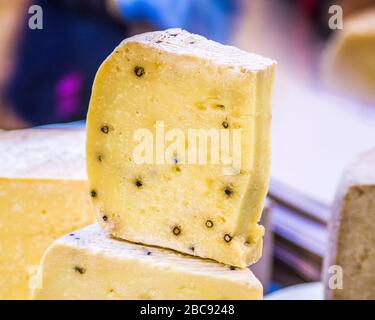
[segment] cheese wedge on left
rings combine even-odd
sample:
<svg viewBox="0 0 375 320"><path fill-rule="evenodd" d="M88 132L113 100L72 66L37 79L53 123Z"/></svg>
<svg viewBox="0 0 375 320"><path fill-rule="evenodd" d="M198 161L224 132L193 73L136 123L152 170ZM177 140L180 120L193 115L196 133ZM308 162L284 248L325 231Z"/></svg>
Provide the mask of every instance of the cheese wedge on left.
<svg viewBox="0 0 375 320"><path fill-rule="evenodd" d="M262 299L262 285L248 269L240 269L226 266L210 260L202 259L160 248L144 246L112 238L96 224L69 234L55 241L44 255L32 295L32 299L72 299L76 300L87 299L156 299L164 300L177 299Z"/></svg>
<svg viewBox="0 0 375 320"><path fill-rule="evenodd" d="M85 170L84 149L85 134L83 129L26 129L28 130L6 131L0 133L0 152L1 156L0 165L0 299L29 299L29 283L33 281L42 256L47 247L57 238L70 231L93 222L94 218L87 194L87 186Z"/></svg>

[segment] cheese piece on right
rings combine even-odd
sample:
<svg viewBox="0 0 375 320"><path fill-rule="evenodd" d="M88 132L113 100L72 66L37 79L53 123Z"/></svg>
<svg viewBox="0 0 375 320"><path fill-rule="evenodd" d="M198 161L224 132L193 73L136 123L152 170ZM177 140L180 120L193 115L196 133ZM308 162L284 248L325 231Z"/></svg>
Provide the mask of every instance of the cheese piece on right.
<svg viewBox="0 0 375 320"><path fill-rule="evenodd" d="M375 104L375 9L371 9L349 16L344 22L344 26L343 30L335 30L332 38L323 52L322 61L322 78L326 87L343 94L351 96L371 104Z"/></svg>
<svg viewBox="0 0 375 320"><path fill-rule="evenodd" d="M359 156L348 168L339 187L332 214L331 222L329 230L330 246L326 256L324 269L325 275L325 298L330 299L360 299L371 300L375 299L375 175L375 149Z"/></svg>
<svg viewBox="0 0 375 320"><path fill-rule="evenodd" d="M7 299L29 299L29 285L33 280L43 254L48 247L56 238L60 237L68 232L94 222L95 218L89 196L85 168L85 131L80 129L26 129L0 132L0 152L1 156L0 165L0 300Z"/></svg>
<svg viewBox="0 0 375 320"><path fill-rule="evenodd" d="M164 300L177 299L262 299L262 285L248 269L241 269L231 268L215 262L184 255L167 250L153 247L147 247L124 241L111 238L98 225L95 224L67 235L53 243L43 257L38 281L33 289L32 299L71 299L75 300L88 299L156 299Z"/></svg>
<svg viewBox="0 0 375 320"><path fill-rule="evenodd" d="M269 183L270 157L271 92L274 77L275 61L245 52L233 47L225 46L179 29L170 29L165 31L146 33L124 40L104 62L96 75L88 113L87 132L87 159L88 175L92 198L99 223L114 236L131 241L173 249L185 253L215 260L226 264L243 267L256 262L261 257L263 228L258 225Z"/></svg>

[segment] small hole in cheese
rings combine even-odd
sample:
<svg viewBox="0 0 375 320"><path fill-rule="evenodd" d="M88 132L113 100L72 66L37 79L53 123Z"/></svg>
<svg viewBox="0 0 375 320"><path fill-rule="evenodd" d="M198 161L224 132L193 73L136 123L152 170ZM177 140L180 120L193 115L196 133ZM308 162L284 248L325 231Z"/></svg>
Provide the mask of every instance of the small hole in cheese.
<svg viewBox="0 0 375 320"><path fill-rule="evenodd" d="M226 107L222 104L216 104L216 103L212 105L215 109L224 110L225 108Z"/></svg>

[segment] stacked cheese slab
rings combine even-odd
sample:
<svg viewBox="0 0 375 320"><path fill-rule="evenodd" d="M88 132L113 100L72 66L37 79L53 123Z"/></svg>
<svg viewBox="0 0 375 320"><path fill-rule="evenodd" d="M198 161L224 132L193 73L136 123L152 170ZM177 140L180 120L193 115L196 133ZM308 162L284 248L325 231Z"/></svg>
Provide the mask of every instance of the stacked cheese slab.
<svg viewBox="0 0 375 320"><path fill-rule="evenodd" d="M49 245L57 238L72 230L82 227L94 221L95 217L93 213L92 206L87 196L88 189L85 171L84 150L85 134L83 130L30 129L0 133L0 151L1 155L0 168L0 299L29 299L29 287L38 268L42 255Z"/></svg>
<svg viewBox="0 0 375 320"><path fill-rule="evenodd" d="M375 278L373 273L375 269L375 158L375 149L359 156L347 169L340 184L333 209L330 227L330 246L326 257L324 270L325 274L325 298L330 299L360 299L371 300L375 299Z"/></svg>
<svg viewBox="0 0 375 320"><path fill-rule="evenodd" d="M246 268L261 258L263 229L258 223L268 187L270 160L271 93L275 66L274 61L208 40L179 29L170 29L165 31L142 34L123 41L103 63L96 76L90 103L87 126L87 164L90 194L101 230L95 225L54 242L43 258L38 288L33 291L34 298L48 299L125 298L178 299L220 299L259 298L263 295L260 283ZM164 248L157 249L133 243ZM186 254L178 254L170 249Z"/></svg>
<svg viewBox="0 0 375 320"><path fill-rule="evenodd" d="M250 271L246 269L232 270L228 267L208 260L185 256L171 251L158 248L150 247L110 238L99 226L95 224L73 233L69 234L58 240L47 251L42 262L43 268L43 273L36 285L32 298L39 299L186 299L260 299L262 295L262 287L260 283Z"/></svg>

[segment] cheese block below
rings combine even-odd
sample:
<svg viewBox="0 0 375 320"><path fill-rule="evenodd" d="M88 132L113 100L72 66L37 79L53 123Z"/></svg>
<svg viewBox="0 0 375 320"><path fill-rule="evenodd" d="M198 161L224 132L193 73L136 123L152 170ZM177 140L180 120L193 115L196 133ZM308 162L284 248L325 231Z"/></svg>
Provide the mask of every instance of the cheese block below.
<svg viewBox="0 0 375 320"><path fill-rule="evenodd" d="M327 299L375 299L375 176L375 149L362 155L347 169L337 193L330 228L330 249L326 257L324 270L326 275L325 279L326 289L325 294ZM342 283L342 288L336 287ZM336 267L331 266L340 266L341 270Z"/></svg>
<svg viewBox="0 0 375 320"><path fill-rule="evenodd" d="M262 285L249 270L233 268L211 261L183 255L172 251L153 247L148 247L112 238L96 224L67 235L52 244L43 257L37 283L32 294L32 299L180 299L262 299Z"/></svg>
<svg viewBox="0 0 375 320"><path fill-rule="evenodd" d="M94 216L88 194L88 190L85 172L84 149L85 135L83 130L69 129L27 129L0 133L0 151L1 155L0 168L0 299L29 299L29 283L33 278L44 252L54 240L71 231L84 226L93 222Z"/></svg>

